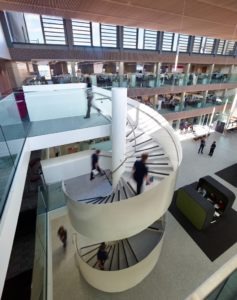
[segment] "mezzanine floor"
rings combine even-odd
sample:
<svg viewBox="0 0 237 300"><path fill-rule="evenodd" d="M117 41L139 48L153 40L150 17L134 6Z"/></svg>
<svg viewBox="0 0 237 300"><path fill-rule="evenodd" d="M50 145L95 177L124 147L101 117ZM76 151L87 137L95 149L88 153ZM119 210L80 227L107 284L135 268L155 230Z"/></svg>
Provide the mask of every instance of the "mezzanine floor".
<svg viewBox="0 0 237 300"><path fill-rule="evenodd" d="M113 294L104 293L95 289L85 282L75 265L74 255L75 251L75 247L72 242L72 238L74 230L71 226L67 216L63 215L52 220L51 224L52 229L53 271L53 299L62 300L66 299L71 300L136 300L182 300L186 297L206 279L230 258L237 253L237 244L234 245L212 263L207 257L169 212L167 214L167 223L165 240L159 261L150 275L137 286L127 291L121 293ZM210 175L214 177L230 189L237 195L237 189L220 178L214 175L215 172L235 163L237 159L236 153L237 145L237 132L225 134L225 136L217 133L212 133L208 139L204 151L204 155L197 154L199 143L192 140L186 140L182 141L183 155L183 159L178 176L176 187L177 188L194 181L205 175ZM68 231L68 246L66 251L64 252L57 237L57 230L60 225L64 225ZM210 146L213 140L217 140L217 148L212 158L207 155ZM237 211L237 201L236 199L233 208Z"/></svg>

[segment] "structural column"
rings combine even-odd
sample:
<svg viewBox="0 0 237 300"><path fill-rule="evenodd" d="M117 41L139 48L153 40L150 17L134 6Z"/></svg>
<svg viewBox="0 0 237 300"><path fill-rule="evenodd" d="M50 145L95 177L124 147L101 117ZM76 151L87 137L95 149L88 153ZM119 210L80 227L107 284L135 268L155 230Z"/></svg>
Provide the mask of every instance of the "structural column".
<svg viewBox="0 0 237 300"><path fill-rule="evenodd" d="M161 63L160 62L155 65L156 67L155 69L156 73L155 72L156 77L155 86L158 87L160 86L160 77L161 67Z"/></svg>
<svg viewBox="0 0 237 300"><path fill-rule="evenodd" d="M112 170L113 188L116 187L122 174L124 170L124 165L123 163L125 159L126 151L126 133L127 111L127 88L112 88L112 137L111 135L112 143Z"/></svg>
<svg viewBox="0 0 237 300"><path fill-rule="evenodd" d="M119 62L119 85L122 86L123 85L123 81L124 69L124 62Z"/></svg>

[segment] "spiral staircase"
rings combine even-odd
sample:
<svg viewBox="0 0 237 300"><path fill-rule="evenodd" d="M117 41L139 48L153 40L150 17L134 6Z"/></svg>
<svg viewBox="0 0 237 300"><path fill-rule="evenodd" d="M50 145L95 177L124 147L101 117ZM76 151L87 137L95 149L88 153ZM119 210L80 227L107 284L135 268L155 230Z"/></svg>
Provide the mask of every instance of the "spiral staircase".
<svg viewBox="0 0 237 300"><path fill-rule="evenodd" d="M78 233L74 238L76 249L76 259L81 272L85 279L96 288L108 292L119 292L131 288L140 282L149 274L156 264L160 254L164 238L165 220L165 214L171 202L177 173L182 157L181 147L169 124L154 110L131 99L127 99L126 158L118 168L122 168L121 175L116 185L108 195L77 201L71 196L66 184L62 182L62 188L66 197L69 216L71 223ZM131 171L134 163L144 152L148 153L147 165L149 169L149 174L153 179L152 184L145 186L141 195L136 195L136 185L131 176ZM105 242L108 255L105 265L105 270L99 270L97 262L97 252L101 242ZM105 174L112 186L113 174L117 169ZM108 113L109 109L106 107L107 117L112 117ZM109 96L109 91L104 91L105 96ZM105 103L101 101L101 109Z"/></svg>

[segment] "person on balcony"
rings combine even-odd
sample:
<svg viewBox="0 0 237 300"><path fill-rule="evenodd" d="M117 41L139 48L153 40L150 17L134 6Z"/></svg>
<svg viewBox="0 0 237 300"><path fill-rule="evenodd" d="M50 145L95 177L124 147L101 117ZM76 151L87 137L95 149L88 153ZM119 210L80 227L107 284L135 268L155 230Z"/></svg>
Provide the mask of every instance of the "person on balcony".
<svg viewBox="0 0 237 300"><path fill-rule="evenodd" d="M87 103L87 112L85 117L83 118L85 119L90 118L91 107L93 106L97 111L99 114L101 111L101 110L93 104L93 99L94 97L92 89L92 85L89 77L86 77L86 81L87 87L86 91Z"/></svg>
<svg viewBox="0 0 237 300"><path fill-rule="evenodd" d="M138 196L141 192L141 190L143 183L143 181L146 180L146 184L149 184L148 173L148 167L146 166L146 162L148 158L148 154L147 153L143 153L141 156L141 160L139 160L135 161L133 168L133 177L137 184L137 194Z"/></svg>

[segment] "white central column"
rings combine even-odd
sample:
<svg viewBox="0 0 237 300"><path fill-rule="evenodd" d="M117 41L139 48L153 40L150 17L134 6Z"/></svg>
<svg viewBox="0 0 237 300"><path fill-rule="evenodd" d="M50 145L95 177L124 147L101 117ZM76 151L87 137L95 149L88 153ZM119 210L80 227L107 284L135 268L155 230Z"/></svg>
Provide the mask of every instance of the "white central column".
<svg viewBox="0 0 237 300"><path fill-rule="evenodd" d="M120 166L124 162L126 149L126 133L127 111L127 88L112 88L112 146L112 167L113 175L112 173L113 185L113 189L117 185L122 174L124 170L124 165Z"/></svg>

